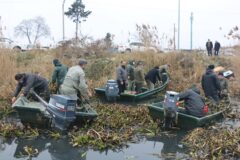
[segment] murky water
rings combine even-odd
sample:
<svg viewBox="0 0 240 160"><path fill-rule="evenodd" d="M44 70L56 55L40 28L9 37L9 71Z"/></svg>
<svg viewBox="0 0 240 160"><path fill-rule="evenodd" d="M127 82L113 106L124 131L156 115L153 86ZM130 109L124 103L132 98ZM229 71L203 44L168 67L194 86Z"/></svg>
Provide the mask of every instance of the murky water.
<svg viewBox="0 0 240 160"><path fill-rule="evenodd" d="M24 146L31 146L39 151L39 154L31 159L36 160L156 160L187 159L188 157L187 153L188 153L187 149L180 143L184 135L186 135L186 131L178 131L167 132L163 132L157 137L149 138L143 137L136 143L129 143L128 146L122 148L117 150L107 150L99 151L91 149L85 148L73 148L69 142L68 138L62 138L58 140L49 139L43 135L35 139L29 140L19 138L13 139L7 139L0 137L0 160L26 160L30 158L22 156ZM235 128L240 126L239 120L234 121L230 119L224 119L226 120L219 125L221 125ZM152 103L160 100L158 99L151 99ZM141 104L145 104L145 101L142 101Z"/></svg>
<svg viewBox="0 0 240 160"><path fill-rule="evenodd" d="M23 151L24 146L31 146L34 148L38 149L39 153L37 157L33 157L32 159L41 160L150 160L171 159L182 158L186 157L185 150L180 142L182 136L186 133L182 132L174 133L170 134L166 132L159 137L149 138L143 138L137 143L129 143L128 146L116 151L110 150L99 151L95 151L91 149L81 148L73 148L69 143L67 139L53 140L43 137L38 138L33 140L13 139L7 140L3 138L0 138L0 160L24 160L29 158L20 156Z"/></svg>

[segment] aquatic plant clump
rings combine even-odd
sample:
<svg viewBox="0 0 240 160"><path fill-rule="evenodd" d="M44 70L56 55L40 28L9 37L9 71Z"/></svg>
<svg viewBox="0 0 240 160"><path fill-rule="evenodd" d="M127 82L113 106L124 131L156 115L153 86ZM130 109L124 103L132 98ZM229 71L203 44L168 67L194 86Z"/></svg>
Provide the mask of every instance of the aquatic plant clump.
<svg viewBox="0 0 240 160"><path fill-rule="evenodd" d="M0 136L6 137L8 138L17 137L29 139L35 138L39 136L40 134L38 129L34 129L28 126L24 127L21 123L7 123L0 121Z"/></svg>
<svg viewBox="0 0 240 160"><path fill-rule="evenodd" d="M151 118L148 113L147 107L130 108L126 106L122 105L112 105L98 104L95 108L99 115L96 121L90 126L88 126L79 130L74 130L69 134L71 139L71 144L76 147L77 146L91 145L94 148L100 149L111 148L115 148L123 146L127 142L132 140L135 136L140 134L149 135L156 135L159 131L157 123L153 122Z"/></svg>
<svg viewBox="0 0 240 160"><path fill-rule="evenodd" d="M222 99L218 105L214 105L211 101L211 100L206 98L205 101L206 105L208 105L209 109L209 114L217 113L217 112L221 111L225 111L224 113L226 114L230 112L231 110L231 104L230 106L231 102L229 97L228 99L227 97L223 99Z"/></svg>
<svg viewBox="0 0 240 160"><path fill-rule="evenodd" d="M189 147L190 151L190 156L194 159L239 159L240 157L240 128L232 129L231 129L224 127L211 127L207 129L202 128L198 128L194 130L184 138L184 142L187 147Z"/></svg>

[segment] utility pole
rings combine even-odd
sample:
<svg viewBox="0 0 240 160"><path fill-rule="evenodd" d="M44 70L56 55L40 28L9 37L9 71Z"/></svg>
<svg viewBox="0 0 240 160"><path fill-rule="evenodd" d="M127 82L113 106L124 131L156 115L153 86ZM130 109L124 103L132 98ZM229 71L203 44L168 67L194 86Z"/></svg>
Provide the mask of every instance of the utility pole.
<svg viewBox="0 0 240 160"><path fill-rule="evenodd" d="M180 48L180 0L178 0L178 51Z"/></svg>
<svg viewBox="0 0 240 160"><path fill-rule="evenodd" d="M67 0L63 0L62 7L62 23L63 27L62 25L63 29L62 27L63 31L63 40L65 40L65 22L64 18L65 14L64 9L65 1Z"/></svg>
<svg viewBox="0 0 240 160"><path fill-rule="evenodd" d="M190 27L190 50L192 50L193 46L193 12L191 12L190 19L191 26Z"/></svg>
<svg viewBox="0 0 240 160"><path fill-rule="evenodd" d="M0 38L4 37L3 36L3 30L1 20L1 15L0 18Z"/></svg>
<svg viewBox="0 0 240 160"><path fill-rule="evenodd" d="M176 49L176 28L174 23L174 28L173 32L174 30L173 39L173 48L175 52Z"/></svg>

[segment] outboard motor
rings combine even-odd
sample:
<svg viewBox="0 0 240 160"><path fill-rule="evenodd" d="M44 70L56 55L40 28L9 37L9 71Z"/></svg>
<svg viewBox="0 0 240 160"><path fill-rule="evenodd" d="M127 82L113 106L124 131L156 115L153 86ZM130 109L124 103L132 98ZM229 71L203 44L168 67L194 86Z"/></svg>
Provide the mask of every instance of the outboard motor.
<svg viewBox="0 0 240 160"><path fill-rule="evenodd" d="M52 115L52 125L58 129L62 130L62 131L66 130L75 119L76 117L75 113L77 102L77 97L75 96L57 95L51 95L51 97L47 108L48 112Z"/></svg>
<svg viewBox="0 0 240 160"><path fill-rule="evenodd" d="M107 101L108 101L112 102L111 101L115 102L117 97L119 96L118 93L119 95L119 90L118 86L117 81L113 80L108 80L106 86L105 94L107 99Z"/></svg>
<svg viewBox="0 0 240 160"><path fill-rule="evenodd" d="M168 129L172 127L174 123L177 124L177 120L178 116L177 112L178 108L176 107L178 107L179 93L171 91L167 91L165 97L163 105L164 109L164 126L167 130Z"/></svg>

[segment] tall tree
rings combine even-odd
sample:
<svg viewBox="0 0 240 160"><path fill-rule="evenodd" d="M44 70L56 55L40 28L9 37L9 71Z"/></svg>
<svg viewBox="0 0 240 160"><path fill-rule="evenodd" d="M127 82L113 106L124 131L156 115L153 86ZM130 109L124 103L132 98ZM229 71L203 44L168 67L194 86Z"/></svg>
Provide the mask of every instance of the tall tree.
<svg viewBox="0 0 240 160"><path fill-rule="evenodd" d="M78 39L78 28L79 24L89 16L92 12L93 11L85 11L85 6L82 2L82 0L76 0L71 6L65 14L66 15L71 19L72 19L73 22L76 23L76 39Z"/></svg>
<svg viewBox="0 0 240 160"><path fill-rule="evenodd" d="M46 23L43 17L37 17L33 19L24 20L17 26L15 28L15 34L16 36L25 37L28 39L29 44L33 44L36 45L36 44L40 38L49 36L50 34L50 30L49 26Z"/></svg>

